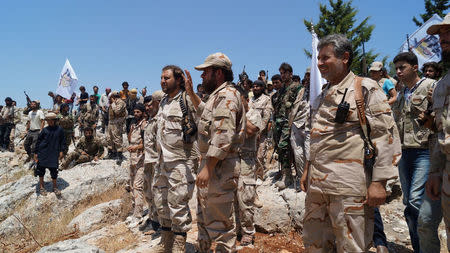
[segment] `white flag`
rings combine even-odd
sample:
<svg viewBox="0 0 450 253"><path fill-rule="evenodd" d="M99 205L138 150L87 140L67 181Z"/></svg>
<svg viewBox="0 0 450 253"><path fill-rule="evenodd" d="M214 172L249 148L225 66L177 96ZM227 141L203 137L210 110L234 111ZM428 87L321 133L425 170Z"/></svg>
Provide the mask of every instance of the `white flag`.
<svg viewBox="0 0 450 253"><path fill-rule="evenodd" d="M63 69L62 69L60 77L56 91L56 94L61 96L67 99L70 99L72 95L76 90L78 81L78 79L68 59L66 59Z"/></svg>
<svg viewBox="0 0 450 253"><path fill-rule="evenodd" d="M310 76L310 104L313 108L317 108L318 104L315 103L317 103L317 99L318 97L321 92L323 84L325 84L326 80L322 78L321 74L318 67L318 61L317 59L318 55L318 51L317 47L319 42L317 35L314 31L314 28L312 28L312 54Z"/></svg>
<svg viewBox="0 0 450 253"><path fill-rule="evenodd" d="M442 22L443 20L439 15L435 14L428 20L409 37L409 50L408 49L408 42L406 41L403 43L400 49L401 52L407 52L410 50L412 52L417 56L419 64L419 68L422 68L423 64L427 62L433 61L438 62L441 60L441 48L439 42L439 35L428 35L426 31L432 25L437 24Z"/></svg>

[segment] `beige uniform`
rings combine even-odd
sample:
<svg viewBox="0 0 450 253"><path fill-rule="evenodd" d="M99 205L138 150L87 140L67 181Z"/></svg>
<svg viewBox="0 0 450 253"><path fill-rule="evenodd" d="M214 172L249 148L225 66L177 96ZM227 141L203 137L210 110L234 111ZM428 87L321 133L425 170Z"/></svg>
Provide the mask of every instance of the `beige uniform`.
<svg viewBox="0 0 450 253"><path fill-rule="evenodd" d="M207 188L199 188L197 193L198 201L197 217L198 223L198 236L200 251L205 253L210 248L212 240L216 240L216 252L234 252L236 242L235 221L233 204L239 176L240 166L239 149L243 142L245 131L245 127L246 119L243 104L239 93L230 82L225 82L217 88L212 93L206 103L201 103L198 111L201 116L198 125L198 134L199 148L202 158L200 168L204 167L208 157L215 157L219 160L210 178Z"/></svg>
<svg viewBox="0 0 450 253"><path fill-rule="evenodd" d="M254 201L256 197L256 158L258 132L251 136L246 135L243 145L240 152L241 162L240 176L239 176L237 192L237 210L239 215L238 231L241 230L242 234L251 235L255 234L254 222L253 218L255 210ZM247 120L259 129L264 127L261 116L260 111L250 108L246 115Z"/></svg>
<svg viewBox="0 0 450 253"><path fill-rule="evenodd" d="M362 86L367 122L371 129L370 138L376 148L377 158L371 173L365 171L363 167L364 157L363 148L364 144L361 135L361 128L359 123L354 90L355 75L351 72L339 84L331 86L326 84L319 98L317 108L312 108L311 118L310 147L310 157L311 163L308 175L308 189L306 197L306 206L304 222L304 242L309 252L364 252L368 251L372 239L373 227L373 208L363 204L367 191L368 184L372 181L381 181L397 177L397 171L394 166L401 157L400 142L390 107L387 103L386 96L376 82L365 77L362 82ZM335 123L336 111L346 88L349 88L345 99L350 105L348 117L343 124Z"/></svg>
<svg viewBox="0 0 450 253"><path fill-rule="evenodd" d="M261 114L262 128L260 128L260 132L257 144L258 149L257 150L257 158L259 162L257 164L259 171L264 171L265 160L267 151L267 128L273 109L270 97L268 95L262 94L257 98L253 97L248 104L249 108L254 109Z"/></svg>
<svg viewBox="0 0 450 253"><path fill-rule="evenodd" d="M100 139L93 137L92 139L88 140L83 136L78 143L75 150L69 154L61 165L61 169L66 169L73 160L77 164L93 161L94 157L100 158L104 151L104 147ZM83 154L83 152L86 153L87 154Z"/></svg>
<svg viewBox="0 0 450 253"><path fill-rule="evenodd" d="M162 227L171 229L174 232L186 232L190 230L192 219L188 203L192 196L195 185L195 175L198 165L198 159L199 155L197 141L189 144L183 141L182 121L183 115L180 105L180 100L184 100L181 91L175 97L171 98L166 95L161 102L157 117L157 144L159 152L159 167L155 172L153 184L153 193L159 220ZM196 122L196 115L189 97L186 96L187 103L186 107L189 107L189 112L191 116Z"/></svg>
<svg viewBox="0 0 450 253"><path fill-rule="evenodd" d="M153 196L152 186L155 170L158 166L158 157L159 157L156 143L157 125L157 121L155 117L148 120L147 124L144 131L144 193L145 199L148 205L149 214L149 218L153 221L158 221L157 211Z"/></svg>
<svg viewBox="0 0 450 253"><path fill-rule="evenodd" d="M450 248L450 223L450 75L448 72L436 85L433 94L433 110L435 114L435 120L437 140L430 155L431 164L430 165L430 174L437 174L442 176L441 203L443 208L443 215L446 226L447 236L447 248Z"/></svg>
<svg viewBox="0 0 450 253"><path fill-rule="evenodd" d="M109 114L108 137L108 149L117 152L123 152L123 135L122 137L123 132L123 128L126 116L127 116L126 105L124 101L120 99L116 99L109 107Z"/></svg>
<svg viewBox="0 0 450 253"><path fill-rule="evenodd" d="M133 215L136 217L141 218L142 216L144 201L144 149L139 149L130 153L130 163L129 172L130 180L129 185L131 186L133 198L134 207L134 211ZM129 139L129 145L132 146L143 144L144 140L143 141L144 130L146 126L146 121L141 119L141 122L132 124L130 128Z"/></svg>
<svg viewBox="0 0 450 253"><path fill-rule="evenodd" d="M295 101L293 105L293 108L289 116L289 123L291 126L291 132L290 139L291 145L293 152L294 157L295 165L298 171L302 174L304 169L305 163L309 160L310 138L310 125L308 119L310 112L310 105L308 99L305 95L305 88L302 88L299 92ZM302 175L297 175L299 179Z"/></svg>

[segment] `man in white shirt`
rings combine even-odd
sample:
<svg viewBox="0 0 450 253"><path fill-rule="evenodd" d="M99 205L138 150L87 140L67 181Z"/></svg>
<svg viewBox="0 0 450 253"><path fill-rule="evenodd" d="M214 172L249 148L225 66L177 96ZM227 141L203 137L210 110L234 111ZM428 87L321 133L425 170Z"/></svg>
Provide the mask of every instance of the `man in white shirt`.
<svg viewBox="0 0 450 253"><path fill-rule="evenodd" d="M28 119L26 127L27 135L27 136L24 142L24 147L28 155L28 157L27 161L31 160L33 157L33 153L37 139L41 130L42 130L45 124L45 117L44 113L40 110L36 101L32 101L30 105L32 110L28 114Z"/></svg>

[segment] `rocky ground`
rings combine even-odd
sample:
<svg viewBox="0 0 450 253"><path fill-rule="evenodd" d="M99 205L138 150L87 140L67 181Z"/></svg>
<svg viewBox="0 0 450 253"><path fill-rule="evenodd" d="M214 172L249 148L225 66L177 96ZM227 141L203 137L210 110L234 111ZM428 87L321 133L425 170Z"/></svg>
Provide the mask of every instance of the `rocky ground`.
<svg viewBox="0 0 450 253"><path fill-rule="evenodd" d="M45 197L37 193L37 180L28 167L30 163L25 163L26 156L19 142L20 132L18 130L16 141L16 152L0 152L0 252L152 252L152 247L158 243L159 235L145 235L136 228L131 228L124 222L131 209L131 200L124 187L128 179L127 171L128 161L118 167L113 161L103 160L76 166L59 174L58 185L63 195L58 199L51 191L50 176L46 175L46 187L49 194ZM258 188L259 199L265 205L256 211L255 218L257 232L254 247L239 248L239 252L304 252L301 236L302 225L301 221L304 213L304 193L289 188L280 192L273 186L276 168L265 173L267 177ZM406 223L403 217L403 205L398 193L389 203L380 207L391 252L412 252ZM193 228L188 234L188 243L187 252L193 252L197 234L195 211L193 211ZM445 231L441 224L442 252L449 252L445 248ZM190 203L192 210L196 209L196 200L194 197ZM23 129L22 124L17 129Z"/></svg>

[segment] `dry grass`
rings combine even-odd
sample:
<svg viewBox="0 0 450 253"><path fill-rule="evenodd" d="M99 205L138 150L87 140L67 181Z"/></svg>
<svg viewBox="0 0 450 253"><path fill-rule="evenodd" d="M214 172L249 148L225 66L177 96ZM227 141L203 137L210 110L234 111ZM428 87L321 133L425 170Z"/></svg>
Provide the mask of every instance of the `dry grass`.
<svg viewBox="0 0 450 253"><path fill-rule="evenodd" d="M51 203L49 203L43 207L35 217L29 218L22 218L20 215L18 216L21 221L33 235L39 244L43 246L47 246L62 240L77 238L81 236L77 228L67 228L67 226L73 219L87 209L98 204L121 198L124 196L124 191L122 186L117 186L110 190L101 194L89 197L84 200L76 206L57 216L52 212ZM25 232L15 235L10 235L6 238L0 238L2 248L0 252L32 252L38 250L40 247L34 240L28 231L23 231ZM117 212L111 212L107 220L110 224L120 219L122 210L126 211L124 206ZM14 213L23 213L25 207L22 205L21 211Z"/></svg>
<svg viewBox="0 0 450 253"><path fill-rule="evenodd" d="M123 223L119 223L110 230L108 237L99 238L96 242L96 246L102 249L106 252L116 252L122 249L135 245L139 242L136 237Z"/></svg>

